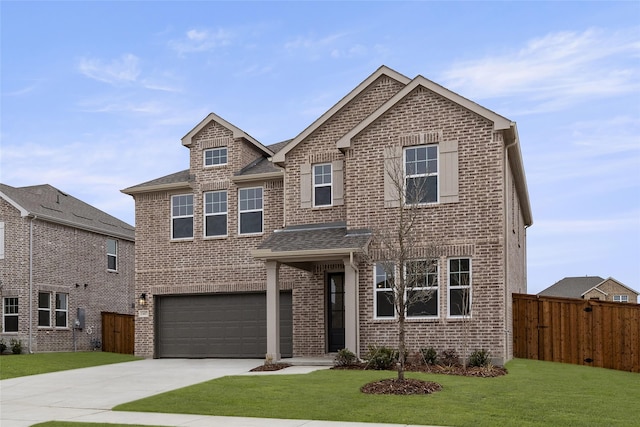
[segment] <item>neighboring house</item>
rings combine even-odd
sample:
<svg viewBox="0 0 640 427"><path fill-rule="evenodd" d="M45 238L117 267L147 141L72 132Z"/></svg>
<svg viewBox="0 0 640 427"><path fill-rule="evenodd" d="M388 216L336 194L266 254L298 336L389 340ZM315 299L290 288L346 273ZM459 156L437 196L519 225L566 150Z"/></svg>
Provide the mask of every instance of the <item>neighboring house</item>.
<svg viewBox="0 0 640 427"><path fill-rule="evenodd" d="M13 339L22 340L24 352L90 350L101 337L101 311L134 314L134 228L127 224L49 185L41 185L16 188L0 183L0 293L2 301L2 328L0 336L7 344Z"/></svg>
<svg viewBox="0 0 640 427"><path fill-rule="evenodd" d="M610 277L606 279L596 276L585 276L581 277L566 277L537 294L543 296L550 296L570 298L577 298L591 300L597 300L619 302L626 302L637 303L639 293L623 284L615 279Z"/></svg>
<svg viewBox="0 0 640 427"><path fill-rule="evenodd" d="M512 293L526 293L526 228L533 224L517 131L515 123L420 76L410 79L383 65L293 139L267 147L213 112L181 139L190 153L189 169L125 189L136 201L136 293L147 297L136 316L136 355L151 357L261 357L322 356L345 347L362 356L370 345L397 346L397 327L385 276L376 260L364 255L373 235L388 228L406 200L389 186L385 168L395 162L406 171L405 183L427 182L433 192L418 203L420 215L413 234L431 239L415 246L416 261L430 261L435 268L424 281L434 293L430 303L408 308L407 341L410 350L432 346L440 350L454 348L462 353L464 337L468 336L468 348L489 350L498 364L512 358ZM471 306L470 316L465 316L460 307L462 301ZM439 242L435 252L426 253L431 240Z"/></svg>

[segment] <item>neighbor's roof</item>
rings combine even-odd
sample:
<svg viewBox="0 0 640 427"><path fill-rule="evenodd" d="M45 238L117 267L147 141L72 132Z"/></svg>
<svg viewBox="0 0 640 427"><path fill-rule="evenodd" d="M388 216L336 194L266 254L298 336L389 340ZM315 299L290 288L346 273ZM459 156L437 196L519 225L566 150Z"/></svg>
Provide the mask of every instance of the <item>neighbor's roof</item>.
<svg viewBox="0 0 640 427"><path fill-rule="evenodd" d="M604 281L603 277L595 276L584 276L580 277L566 277L540 292L538 295L545 296L552 296L572 298L580 298L585 292L594 287L595 287Z"/></svg>
<svg viewBox="0 0 640 427"><path fill-rule="evenodd" d="M291 226L281 230L277 230L263 241L253 253L254 257L265 259L295 259L309 257L346 255L352 252L361 251L367 244L371 238L371 232L367 229L358 229L348 230L345 222L334 222L336 223L314 224Z"/></svg>
<svg viewBox="0 0 640 427"><path fill-rule="evenodd" d="M23 218L27 216L97 233L133 241L135 237L135 231L134 227L48 184L23 187L14 187L4 184L0 184L0 196L14 207L19 210Z"/></svg>

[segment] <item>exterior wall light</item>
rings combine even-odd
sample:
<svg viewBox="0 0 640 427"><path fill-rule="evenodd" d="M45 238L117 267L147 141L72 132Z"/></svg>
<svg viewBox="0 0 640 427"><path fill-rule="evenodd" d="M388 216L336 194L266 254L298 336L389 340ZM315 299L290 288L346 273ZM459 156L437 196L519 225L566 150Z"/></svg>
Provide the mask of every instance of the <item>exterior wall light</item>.
<svg viewBox="0 0 640 427"><path fill-rule="evenodd" d="M147 295L146 293L142 293L138 301L139 305L144 306L147 304Z"/></svg>

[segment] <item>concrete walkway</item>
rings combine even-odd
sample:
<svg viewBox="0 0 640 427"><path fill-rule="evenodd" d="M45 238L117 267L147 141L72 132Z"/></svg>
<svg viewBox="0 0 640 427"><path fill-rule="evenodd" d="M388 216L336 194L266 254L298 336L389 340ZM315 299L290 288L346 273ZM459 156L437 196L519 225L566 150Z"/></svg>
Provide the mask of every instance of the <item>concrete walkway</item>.
<svg viewBox="0 0 640 427"><path fill-rule="evenodd" d="M170 426L211 427L335 427L339 426L360 427L399 426L396 424L382 424L251 418L151 413L142 413L111 411L114 406L153 395L228 375L248 375L250 370L261 363L257 360L197 359L148 359L138 361L2 380L0 384L0 426L5 427L26 427L38 423L51 420ZM326 368L321 366L293 366L286 369L269 373L256 373L260 375L275 375L303 373Z"/></svg>

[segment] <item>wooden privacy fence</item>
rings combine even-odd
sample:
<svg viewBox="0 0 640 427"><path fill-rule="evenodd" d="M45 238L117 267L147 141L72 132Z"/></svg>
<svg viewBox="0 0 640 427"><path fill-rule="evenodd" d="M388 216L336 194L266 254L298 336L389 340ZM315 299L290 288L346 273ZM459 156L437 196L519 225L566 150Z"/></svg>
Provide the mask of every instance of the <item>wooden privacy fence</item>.
<svg viewBox="0 0 640 427"><path fill-rule="evenodd" d="M640 372L640 304L621 303L519 294L513 294L514 352L515 357L576 364L636 372Z"/></svg>
<svg viewBox="0 0 640 427"><path fill-rule="evenodd" d="M126 354L134 354L135 335L134 322L134 315L121 314L106 312L102 312L102 350L106 352L110 352Z"/></svg>

